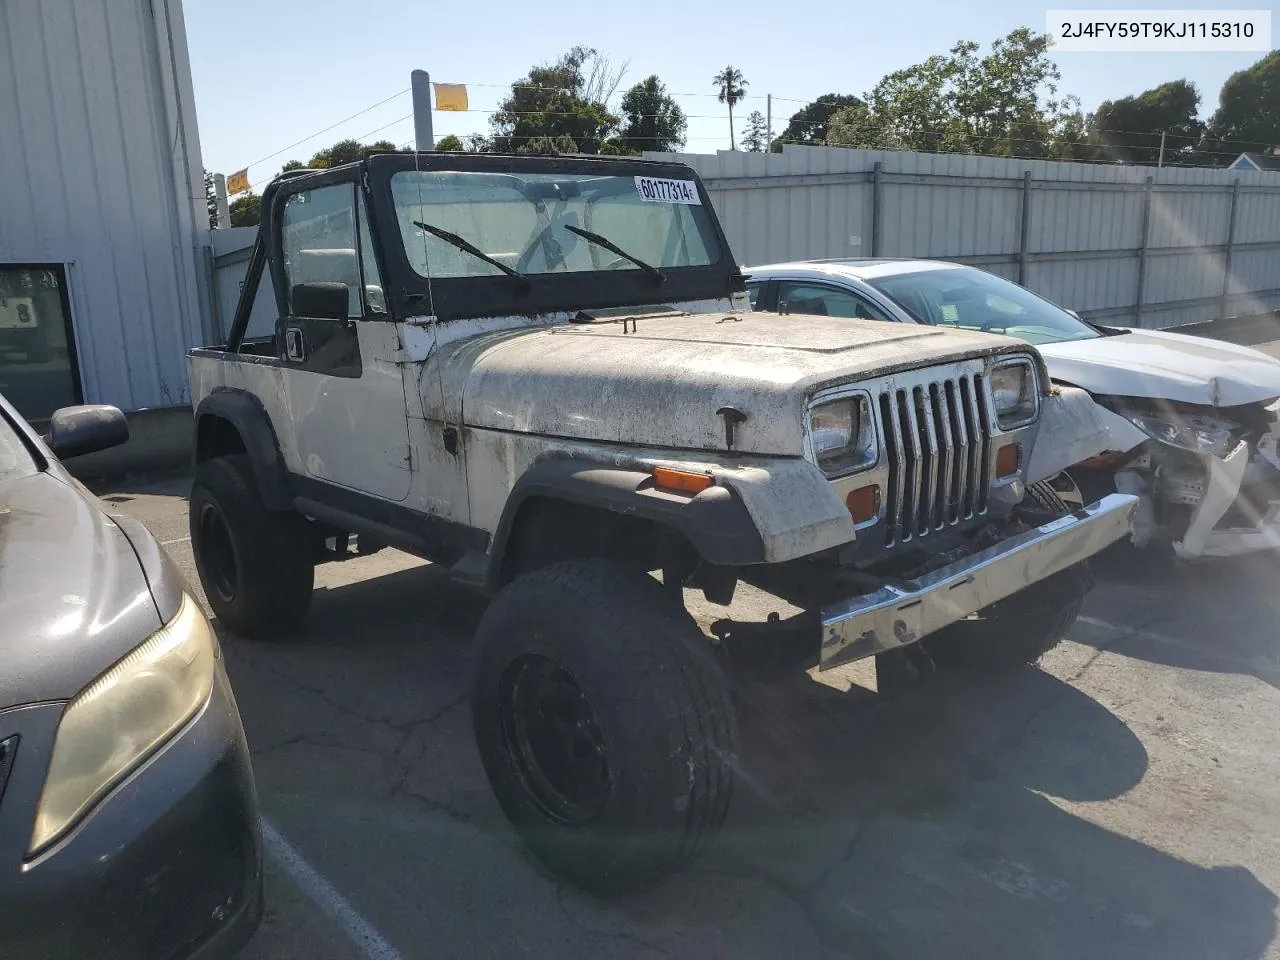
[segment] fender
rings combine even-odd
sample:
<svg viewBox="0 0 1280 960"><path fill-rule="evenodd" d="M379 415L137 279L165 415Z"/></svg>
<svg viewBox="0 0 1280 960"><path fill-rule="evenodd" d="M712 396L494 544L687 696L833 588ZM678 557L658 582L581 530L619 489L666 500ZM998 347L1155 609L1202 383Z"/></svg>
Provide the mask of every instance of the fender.
<svg viewBox="0 0 1280 960"><path fill-rule="evenodd" d="M766 559L763 541L753 519L739 496L726 486L714 485L692 497L677 496L655 488L650 472L565 457L554 457L537 461L522 474L511 491L498 526L488 561L490 582L495 582L514 521L525 501L535 496L589 506L651 520L683 534L706 562L729 567L763 563Z"/></svg>
<svg viewBox="0 0 1280 960"><path fill-rule="evenodd" d="M207 442L202 450L202 426L215 418L229 422L236 430L248 455L259 492L265 506L270 510L289 511L295 509L284 463L269 415L257 397L247 391L218 388L199 403L195 413L196 445L196 463L208 458Z"/></svg>

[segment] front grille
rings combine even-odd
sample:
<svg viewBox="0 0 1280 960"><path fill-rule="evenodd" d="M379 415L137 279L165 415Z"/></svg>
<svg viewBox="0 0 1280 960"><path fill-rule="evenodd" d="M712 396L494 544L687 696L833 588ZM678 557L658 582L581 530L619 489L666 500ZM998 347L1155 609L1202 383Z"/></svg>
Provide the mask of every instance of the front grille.
<svg viewBox="0 0 1280 960"><path fill-rule="evenodd" d="M882 392L878 400L889 465L886 546L904 543L985 513L989 495L988 452L991 433L984 396L983 375L970 374Z"/></svg>
<svg viewBox="0 0 1280 960"><path fill-rule="evenodd" d="M19 739L16 735L0 742L0 801L3 800L5 789L11 770Z"/></svg>

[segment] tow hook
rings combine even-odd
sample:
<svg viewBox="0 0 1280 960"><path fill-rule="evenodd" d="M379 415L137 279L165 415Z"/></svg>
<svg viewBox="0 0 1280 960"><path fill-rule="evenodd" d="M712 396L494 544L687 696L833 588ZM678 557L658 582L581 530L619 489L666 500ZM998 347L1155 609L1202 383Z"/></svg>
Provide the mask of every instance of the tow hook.
<svg viewBox="0 0 1280 960"><path fill-rule="evenodd" d="M783 620L777 612L771 612L765 622L740 622L724 618L715 622L709 627L718 640L722 652L732 663L746 668L761 679L769 679L791 671L816 658L821 642L821 621L819 611L807 611Z"/></svg>

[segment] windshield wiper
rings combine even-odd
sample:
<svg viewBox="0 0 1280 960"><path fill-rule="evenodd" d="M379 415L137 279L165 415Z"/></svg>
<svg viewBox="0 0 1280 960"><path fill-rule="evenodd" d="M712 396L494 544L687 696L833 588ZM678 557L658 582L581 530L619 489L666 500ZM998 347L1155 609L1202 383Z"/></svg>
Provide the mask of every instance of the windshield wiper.
<svg viewBox="0 0 1280 960"><path fill-rule="evenodd" d="M437 237L489 264L508 276L519 281L523 293L527 293L531 288L531 281L525 275L487 254L465 239L444 229L419 221L414 220L413 225L432 235Z"/></svg>
<svg viewBox="0 0 1280 960"><path fill-rule="evenodd" d="M570 224L565 224L563 228L608 250L618 256L632 263L644 271L659 284L665 282L666 276L661 270L626 252L607 238L601 235Z"/></svg>

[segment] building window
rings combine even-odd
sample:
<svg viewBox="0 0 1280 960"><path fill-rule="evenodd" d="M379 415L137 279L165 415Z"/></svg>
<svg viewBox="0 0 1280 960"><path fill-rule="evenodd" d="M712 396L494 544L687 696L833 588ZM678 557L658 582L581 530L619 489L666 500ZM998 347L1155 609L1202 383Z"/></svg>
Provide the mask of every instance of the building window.
<svg viewBox="0 0 1280 960"><path fill-rule="evenodd" d="M0 265L0 392L29 420L45 420L59 407L81 402L80 382L70 324L70 314L65 271L61 265Z"/></svg>

